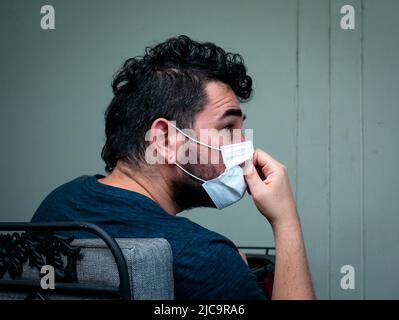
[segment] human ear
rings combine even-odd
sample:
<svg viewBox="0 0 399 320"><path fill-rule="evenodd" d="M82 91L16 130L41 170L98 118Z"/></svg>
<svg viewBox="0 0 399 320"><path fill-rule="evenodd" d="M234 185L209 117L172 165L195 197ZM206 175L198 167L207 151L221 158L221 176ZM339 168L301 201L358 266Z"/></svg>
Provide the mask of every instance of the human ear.
<svg viewBox="0 0 399 320"><path fill-rule="evenodd" d="M156 153L158 158L164 163L174 163L176 158L176 134L175 130L170 130L172 129L170 125L168 120L164 118L157 118L152 124L150 130L150 141L151 147Z"/></svg>

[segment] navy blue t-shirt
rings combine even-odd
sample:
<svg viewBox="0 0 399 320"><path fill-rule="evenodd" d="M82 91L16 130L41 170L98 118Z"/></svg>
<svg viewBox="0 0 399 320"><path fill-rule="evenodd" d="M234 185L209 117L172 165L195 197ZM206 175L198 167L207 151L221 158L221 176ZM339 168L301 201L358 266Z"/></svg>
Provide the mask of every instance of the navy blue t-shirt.
<svg viewBox="0 0 399 320"><path fill-rule="evenodd" d="M207 229L183 217L177 217L170 215L151 199L139 193L103 184L97 181L102 175L81 176L57 188L46 197L33 216L32 222L81 221L94 223L103 229L115 238L164 238L170 243L173 254L173 266L175 295L175 299L265 299L257 284L256 279L239 254L237 248L230 240L223 236Z"/></svg>

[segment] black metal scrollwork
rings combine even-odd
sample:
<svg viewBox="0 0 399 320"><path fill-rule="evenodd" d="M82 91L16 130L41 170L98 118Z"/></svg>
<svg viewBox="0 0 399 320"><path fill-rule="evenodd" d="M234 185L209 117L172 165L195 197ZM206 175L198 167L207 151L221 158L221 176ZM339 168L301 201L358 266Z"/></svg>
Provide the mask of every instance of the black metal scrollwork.
<svg viewBox="0 0 399 320"><path fill-rule="evenodd" d="M78 282L76 267L77 262L80 257L80 247L71 246L74 237L62 237L51 232L39 231L28 232L7 234L0 234L0 280L7 272L12 279L20 278L23 272L23 266L28 261L30 266L40 270L43 265L50 265L54 267L56 282Z"/></svg>

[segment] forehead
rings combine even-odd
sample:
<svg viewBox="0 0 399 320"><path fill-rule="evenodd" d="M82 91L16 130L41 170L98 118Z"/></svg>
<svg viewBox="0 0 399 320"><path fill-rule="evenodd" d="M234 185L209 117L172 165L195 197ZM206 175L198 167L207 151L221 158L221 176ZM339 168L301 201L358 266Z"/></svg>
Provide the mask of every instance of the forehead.
<svg viewBox="0 0 399 320"><path fill-rule="evenodd" d="M221 82L212 81L206 84L205 89L207 97L207 101L205 106L203 110L197 115L197 120L215 121L220 118L227 109L240 109L240 104L233 90L227 85Z"/></svg>
<svg viewBox="0 0 399 320"><path fill-rule="evenodd" d="M208 105L216 109L229 106L225 104L231 104L231 107L235 107L240 108L239 102L233 90L226 83L213 81L207 83L205 89L208 99Z"/></svg>

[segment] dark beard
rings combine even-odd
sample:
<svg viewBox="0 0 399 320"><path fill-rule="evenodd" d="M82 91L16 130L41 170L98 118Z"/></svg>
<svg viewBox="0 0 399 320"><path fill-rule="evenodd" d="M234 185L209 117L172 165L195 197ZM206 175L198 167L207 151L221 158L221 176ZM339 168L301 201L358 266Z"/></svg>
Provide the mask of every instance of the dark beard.
<svg viewBox="0 0 399 320"><path fill-rule="evenodd" d="M196 179L185 173L179 168L176 170L180 170L182 174L179 174L177 178L172 181L172 189L173 199L182 211L183 210L191 209L197 207L210 207L214 208L216 207L212 200L202 186L202 182ZM202 170L195 170L199 167L187 164L182 167L189 172L199 177L205 177L201 173ZM209 166L207 169L208 173L206 176L217 176L217 173L212 166L210 170ZM211 175L208 171L212 171Z"/></svg>

